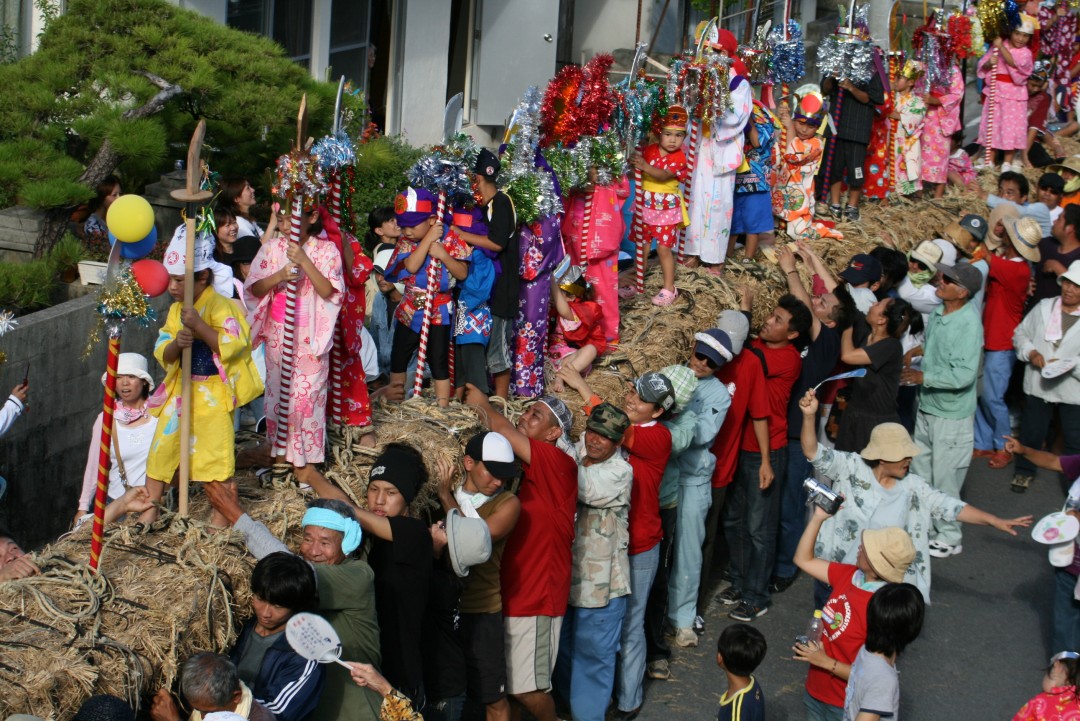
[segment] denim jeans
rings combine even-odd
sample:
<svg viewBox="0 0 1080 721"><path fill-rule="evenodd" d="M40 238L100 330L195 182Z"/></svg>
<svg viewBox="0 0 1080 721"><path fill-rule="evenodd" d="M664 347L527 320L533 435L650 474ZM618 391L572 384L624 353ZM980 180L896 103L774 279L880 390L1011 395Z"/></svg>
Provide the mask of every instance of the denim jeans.
<svg viewBox="0 0 1080 721"><path fill-rule="evenodd" d="M702 565L697 602L697 615L704 617L709 606L711 593L710 583L717 556L727 553L726 543L721 528L721 520L728 486L717 488L711 488L711 503L705 519L705 532L702 547Z"/></svg>
<svg viewBox="0 0 1080 721"><path fill-rule="evenodd" d="M843 721L844 715L844 709L841 707L832 706L812 697L807 691L804 691L804 704L806 708L806 717L807 721Z"/></svg>
<svg viewBox="0 0 1080 721"><path fill-rule="evenodd" d="M431 703L428 703L422 714L425 721L460 721L462 717L467 697L465 693Z"/></svg>
<svg viewBox="0 0 1080 721"><path fill-rule="evenodd" d="M1062 569L1055 569L1055 584L1053 614L1053 635L1051 655L1066 650L1077 650L1080 646L1080 601L1074 600L1074 588L1077 582L1077 577Z"/></svg>
<svg viewBox="0 0 1080 721"><path fill-rule="evenodd" d="M741 451L734 481L730 488L724 516L725 532L732 555L731 572L732 586L742 594L744 600L754 606L764 608L771 602L768 584L774 564L781 492L775 480L765 491L760 490L758 475L761 464L761 453ZM772 467L779 470L782 477L786 464L787 446L769 452Z"/></svg>
<svg viewBox="0 0 1080 721"><path fill-rule="evenodd" d="M1020 443L1030 448L1041 450L1049 441L1047 434L1056 407L1060 416L1060 423L1064 441L1063 453L1067 455L1080 454L1080 405L1060 403L1049 403L1035 396L1025 394L1020 433ZM1035 466L1025 456L1015 456L1015 474L1035 475Z"/></svg>
<svg viewBox="0 0 1080 721"><path fill-rule="evenodd" d="M569 702L574 721L603 721L613 691L616 662L628 597L623 596L609 601L608 605L600 608L583 608L568 606L563 622L554 679L555 688L560 696Z"/></svg>
<svg viewBox="0 0 1080 721"><path fill-rule="evenodd" d="M975 439L974 448L982 450L1003 450L1005 443L1003 436L1011 433L1008 407L1005 401L1005 394L1008 388L1016 355L1011 351L985 351L982 381L975 418Z"/></svg>
<svg viewBox="0 0 1080 721"><path fill-rule="evenodd" d="M668 581L672 560L672 552L677 509L673 507L660 510L663 539L659 546L658 566L646 606L644 627L647 651L646 662L671 659L671 651L663 632L664 622L666 618L668 591Z"/></svg>
<svg viewBox="0 0 1080 721"><path fill-rule="evenodd" d="M773 469L778 473L775 482L781 482L781 491L779 515L779 530L776 549L776 556L772 575L786 578L794 576L797 571L793 558L795 550L805 528L807 516L806 495L802 486L804 480L809 477L813 477L813 468L803 453L800 441L789 441L787 448L787 461L782 477L780 473L781 469Z"/></svg>
<svg viewBox="0 0 1080 721"><path fill-rule="evenodd" d="M646 664L645 611L650 592L660 560L660 543L647 551L629 556L631 593L628 601L622 628L616 696L619 710L632 711L642 705L642 686Z"/></svg>
<svg viewBox="0 0 1080 721"><path fill-rule="evenodd" d="M707 481L694 485L680 485L679 490L672 571L668 583L668 619L676 629L692 627L697 608L698 591L701 580L702 562L702 545L705 533L705 521L711 502L711 484Z"/></svg>

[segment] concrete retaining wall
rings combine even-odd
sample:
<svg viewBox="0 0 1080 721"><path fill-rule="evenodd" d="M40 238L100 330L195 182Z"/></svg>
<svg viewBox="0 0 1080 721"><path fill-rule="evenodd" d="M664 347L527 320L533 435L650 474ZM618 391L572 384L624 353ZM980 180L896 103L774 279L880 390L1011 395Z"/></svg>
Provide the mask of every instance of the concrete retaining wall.
<svg viewBox="0 0 1080 721"><path fill-rule="evenodd" d="M96 320L95 299L89 295L22 317L17 327L0 338L0 349L7 355L7 362L0 366L0 396L6 398L10 389L21 382L29 361L29 407L0 442L0 472L8 481L7 494L0 503L0 527L6 528L27 549L42 545L66 530L75 513L94 420L103 403L103 388L99 379L105 368L106 340L101 340L88 360L81 359L86 340ZM147 329L129 323L121 342L121 352L140 352L148 357L152 376L158 381L165 375L150 355L160 322ZM154 301L161 319L170 300L167 295Z"/></svg>

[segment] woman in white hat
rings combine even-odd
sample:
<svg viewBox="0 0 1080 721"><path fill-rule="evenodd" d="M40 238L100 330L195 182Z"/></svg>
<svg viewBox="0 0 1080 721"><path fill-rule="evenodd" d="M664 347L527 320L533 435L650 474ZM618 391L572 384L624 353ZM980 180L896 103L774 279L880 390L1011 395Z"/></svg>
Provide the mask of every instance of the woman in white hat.
<svg viewBox="0 0 1080 721"><path fill-rule="evenodd" d="M122 496L127 488L145 485L148 452L157 424L157 419L149 414L147 400L155 385L149 373L146 358L138 353L121 353L118 362L116 388L117 398L110 455L109 482L107 503ZM74 521L91 511L97 483L98 465L103 414L99 413L93 425L87 464L84 471L83 485ZM102 383L107 379L103 374Z"/></svg>
<svg viewBox="0 0 1080 721"><path fill-rule="evenodd" d="M928 529L932 528L931 519L936 518L980 525L988 525L1015 536L1014 526L1031 526L1031 515L1010 519L1002 519L934 489L922 478L909 473L912 458L921 452L904 427L897 423L881 423L872 430L869 442L860 453L841 452L826 448L817 441L816 429L818 402L812 388L800 401L803 418L801 442L803 452L818 473L831 480L833 489L846 499L837 513L823 524L815 545L815 556L830 562L855 563L862 530L899 526L908 533L918 553L906 572L904 580L915 585L929 603L930 578ZM825 587L815 583L815 597L821 604L826 599Z"/></svg>

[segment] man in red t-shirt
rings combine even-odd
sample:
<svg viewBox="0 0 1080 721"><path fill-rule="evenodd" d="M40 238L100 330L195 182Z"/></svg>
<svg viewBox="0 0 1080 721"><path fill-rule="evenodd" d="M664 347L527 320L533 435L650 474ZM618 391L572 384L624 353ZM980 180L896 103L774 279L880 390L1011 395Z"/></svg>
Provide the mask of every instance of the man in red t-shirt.
<svg viewBox="0 0 1080 721"><path fill-rule="evenodd" d="M711 590L709 582L718 541L724 543L723 535L718 533L728 488L734 478L744 431L750 424L763 447L768 445L768 422L769 408L761 359L753 352L742 352L749 330L749 318L739 310L724 310L720 316L716 325L728 334L732 342L733 359L718 369L715 375L727 389L732 403L711 449L716 461L711 481L712 502L706 517L705 536L702 552L702 571L697 604L698 616L703 619L709 604ZM719 595L726 598L727 590Z"/></svg>
<svg viewBox="0 0 1080 721"><path fill-rule="evenodd" d="M975 456L988 456L992 468L1003 468L1012 462L1012 455L1005 450L1005 436L1012 432L1005 397L1015 360L1013 333L1021 321L1032 275L1030 263L1039 262L1041 233L1037 222L1032 218L1013 218L1004 220L1007 240L990 256L983 314L984 332L984 350L983 380L975 415Z"/></svg>
<svg viewBox="0 0 1080 721"><path fill-rule="evenodd" d="M744 349L758 355L763 365L768 406L768 453L763 452L752 424L744 429L734 481L730 489L723 517L725 532L731 553L731 587L720 595L726 605L738 605L728 616L734 620L748 622L766 613L771 601L768 585L774 563L779 511L780 490L773 483L775 469L786 469L788 399L801 371L802 360L798 348L809 342L813 316L808 307L789 293L781 297L777 306L761 326L758 336ZM743 298L744 310L751 311L752 296Z"/></svg>
<svg viewBox="0 0 1080 721"><path fill-rule="evenodd" d="M887 582L900 583L915 555L915 549L910 537L903 529L895 527L863 531L855 565L830 562L814 556L814 545L822 524L829 516L819 507L815 507L813 516L806 526L794 556L795 565L810 576L831 586L831 593L822 610L823 631L820 642L796 643L793 656L810 664L806 685L808 718L829 718L842 716L847 682L852 665L867 636L867 606L874 592Z"/></svg>
<svg viewBox="0 0 1080 721"><path fill-rule="evenodd" d="M557 721L554 703L550 694L552 672L558 649L562 618L567 608L571 577L571 556L578 491L578 471L576 461L557 446L572 425L572 414L563 402L551 396L543 396L523 413L516 426L499 413L484 394L471 384L466 384L466 402L480 409L489 429L498 432L508 439L522 465L522 481L518 492L521 508L519 519L505 546L501 575L507 658L507 693L540 721Z"/></svg>

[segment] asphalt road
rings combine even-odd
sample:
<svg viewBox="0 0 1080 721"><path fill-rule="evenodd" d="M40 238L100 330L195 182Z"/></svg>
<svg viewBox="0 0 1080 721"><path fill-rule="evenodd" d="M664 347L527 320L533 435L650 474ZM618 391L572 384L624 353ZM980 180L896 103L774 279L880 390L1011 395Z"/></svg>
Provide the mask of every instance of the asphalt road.
<svg viewBox="0 0 1080 721"><path fill-rule="evenodd" d="M927 721L981 719L1010 719L1029 698L1041 690L1041 677L1049 656L1053 578L1045 547L1034 542L1026 531L1015 539L988 527L965 526L962 554L932 561L932 596L922 634L899 660L902 696L900 714L903 721ZM645 702L640 717L643 721L713 719L726 682L715 662L716 639L729 621L721 605L715 602L706 616L706 631L697 648L673 648L671 680L647 682ZM753 623L767 638L769 653L756 675L766 694L769 721L805 719L803 700L806 665L791 659L792 638L803 631L813 609L811 582L804 575L785 593L775 596L770 612ZM1066 490L1055 474L1042 471L1025 495L1009 491L1012 468L994 471L982 460L973 462L962 497L975 506L1004 517L1033 514L1036 519L1062 507Z"/></svg>

